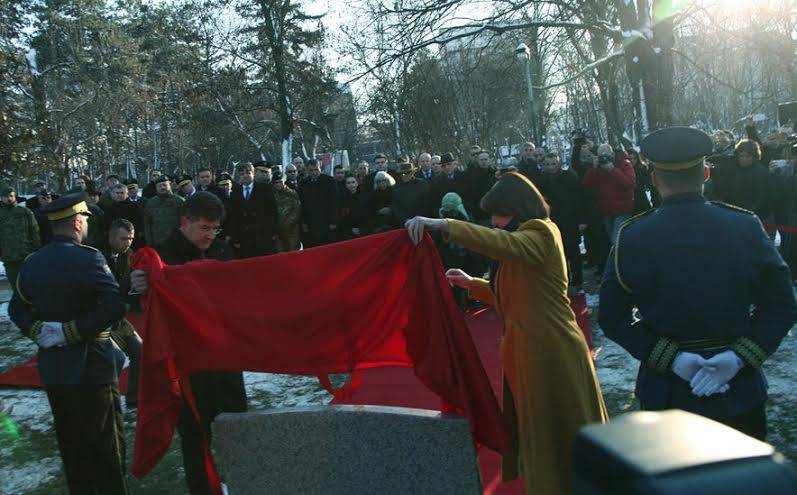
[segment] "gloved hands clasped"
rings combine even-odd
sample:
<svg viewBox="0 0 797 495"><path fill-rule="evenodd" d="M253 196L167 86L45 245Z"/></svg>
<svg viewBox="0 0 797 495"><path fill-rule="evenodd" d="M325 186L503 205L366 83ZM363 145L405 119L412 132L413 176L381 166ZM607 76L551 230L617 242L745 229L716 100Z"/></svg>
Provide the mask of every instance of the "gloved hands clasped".
<svg viewBox="0 0 797 495"><path fill-rule="evenodd" d="M732 351L727 350L707 360L698 354L689 352L679 352L672 364L672 371L678 376L691 384L693 394L699 397L707 397L717 393L726 393L730 388L729 381L738 373L743 364L740 358Z"/></svg>
<svg viewBox="0 0 797 495"><path fill-rule="evenodd" d="M63 324L60 322L43 322L40 329L37 339L37 344L44 349L47 349L54 346L66 345L66 338L63 329Z"/></svg>

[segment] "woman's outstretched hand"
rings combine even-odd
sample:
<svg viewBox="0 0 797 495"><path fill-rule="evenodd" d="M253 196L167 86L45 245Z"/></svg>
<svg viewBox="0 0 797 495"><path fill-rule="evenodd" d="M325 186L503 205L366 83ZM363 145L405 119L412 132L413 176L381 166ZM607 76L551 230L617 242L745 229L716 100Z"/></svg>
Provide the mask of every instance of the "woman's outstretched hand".
<svg viewBox="0 0 797 495"><path fill-rule="evenodd" d="M456 286L467 289L469 289L472 285L474 278L469 275L461 269L448 269L445 274L450 284Z"/></svg>
<svg viewBox="0 0 797 495"><path fill-rule="evenodd" d="M436 219L418 216L417 216L405 222L405 226L412 241L416 245L420 243L423 238L424 230L435 231L448 231L448 222L444 219Z"/></svg>

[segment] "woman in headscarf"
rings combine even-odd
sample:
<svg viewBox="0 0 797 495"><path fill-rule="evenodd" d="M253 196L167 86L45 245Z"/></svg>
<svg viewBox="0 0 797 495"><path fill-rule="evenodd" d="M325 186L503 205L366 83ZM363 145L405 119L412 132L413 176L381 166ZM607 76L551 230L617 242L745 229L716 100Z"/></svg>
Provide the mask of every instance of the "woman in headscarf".
<svg viewBox="0 0 797 495"><path fill-rule="evenodd" d="M481 200L481 208L492 216L493 229L453 219L412 218L405 225L413 242L420 242L426 230L446 232L449 241L499 261L489 281L473 277L461 270L448 270L447 276L452 283L469 290L470 296L495 307L505 323L501 351L504 374L504 415L516 434L515 450L504 454L503 461L504 480L512 480L520 474L524 476L527 494L571 494L571 450L577 431L586 424L607 421L607 414L593 363L583 334L577 324L567 296L568 279L561 235L549 216L549 207L535 186L525 176L512 172L504 175Z"/></svg>

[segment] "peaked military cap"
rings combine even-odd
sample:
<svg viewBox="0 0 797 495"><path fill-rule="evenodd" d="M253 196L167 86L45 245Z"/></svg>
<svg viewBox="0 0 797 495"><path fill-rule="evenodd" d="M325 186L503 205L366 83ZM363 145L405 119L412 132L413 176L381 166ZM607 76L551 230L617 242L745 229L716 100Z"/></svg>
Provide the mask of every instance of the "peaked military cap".
<svg viewBox="0 0 797 495"><path fill-rule="evenodd" d="M232 178L230 174L225 172L224 172L218 175L216 182L217 185L223 185L232 184Z"/></svg>
<svg viewBox="0 0 797 495"><path fill-rule="evenodd" d="M169 182L170 180L170 178L165 174L161 174L161 175L157 177L154 181L155 185L156 184L164 182Z"/></svg>
<svg viewBox="0 0 797 495"><path fill-rule="evenodd" d="M90 211L86 203L84 194L69 194L55 200L51 203L42 207L41 211L46 214L49 220L54 221L65 219L78 214L84 214L91 215Z"/></svg>
<svg viewBox="0 0 797 495"><path fill-rule="evenodd" d="M186 174L181 177L178 183L178 186L181 187L189 184L193 182L193 178L189 175Z"/></svg>
<svg viewBox="0 0 797 495"><path fill-rule="evenodd" d="M671 127L656 131L644 138L641 144L641 153L652 162L655 168L674 171L683 170L702 164L705 157L713 152L713 144L711 138L704 132L697 129L686 127Z"/></svg>
<svg viewBox="0 0 797 495"><path fill-rule="evenodd" d="M126 181L125 182L126 185L128 189L132 189L134 186L138 186L139 183L138 183L137 179L133 178L131 178Z"/></svg>

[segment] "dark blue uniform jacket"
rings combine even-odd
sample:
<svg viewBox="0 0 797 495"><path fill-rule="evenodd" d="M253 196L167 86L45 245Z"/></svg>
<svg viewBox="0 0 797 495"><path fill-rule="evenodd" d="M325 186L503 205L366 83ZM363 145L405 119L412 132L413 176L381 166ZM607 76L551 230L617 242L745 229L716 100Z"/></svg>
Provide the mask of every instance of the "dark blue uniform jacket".
<svg viewBox="0 0 797 495"><path fill-rule="evenodd" d="M759 368L764 360L775 351L797 318L797 306L788 268L755 215L731 206L709 202L696 192L670 196L656 209L629 220L623 227L606 267L600 292L600 325L605 334L641 361L636 391L644 409L680 408L713 418L722 418L742 414L761 404L766 398L766 381ZM732 348L746 364L731 381L729 392L705 398L694 397L688 384L669 369L678 350L689 350L707 357Z"/></svg>
<svg viewBox="0 0 797 495"><path fill-rule="evenodd" d="M54 236L49 243L28 257L21 268L18 284L20 290L15 293L9 306L9 315L23 334L35 339L38 325L43 321L63 322L68 344L39 351L38 362L41 380L44 385L103 384L116 382L124 360L124 355L104 333L112 324L125 316L125 305L119 293L119 288L102 254L93 248L82 245L67 237Z"/></svg>

